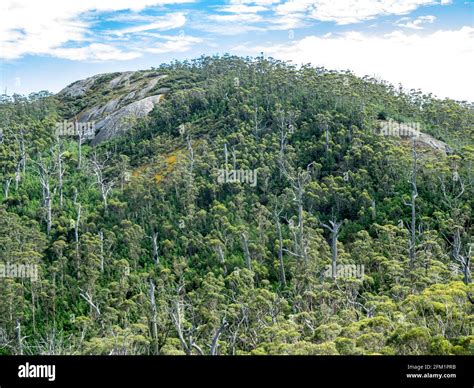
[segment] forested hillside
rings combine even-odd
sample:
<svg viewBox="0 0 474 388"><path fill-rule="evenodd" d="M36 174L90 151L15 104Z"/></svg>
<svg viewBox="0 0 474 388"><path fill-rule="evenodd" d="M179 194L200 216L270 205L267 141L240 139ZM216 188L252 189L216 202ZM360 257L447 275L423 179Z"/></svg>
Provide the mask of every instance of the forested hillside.
<svg viewBox="0 0 474 388"><path fill-rule="evenodd" d="M414 90L407 91L379 80L310 66L296 67L272 59L223 56L166 64L147 71L98 75L53 95L44 91L27 97L3 95L0 105L0 262L4 266L0 284L0 354L183 354L242 355L473 354L474 289L470 271L473 246L474 140L474 113L472 103L441 100ZM64 131L65 123L92 122L98 127L88 134ZM37 269L37 276L8 276L7 266L22 264ZM147 99L147 104L127 105Z"/></svg>

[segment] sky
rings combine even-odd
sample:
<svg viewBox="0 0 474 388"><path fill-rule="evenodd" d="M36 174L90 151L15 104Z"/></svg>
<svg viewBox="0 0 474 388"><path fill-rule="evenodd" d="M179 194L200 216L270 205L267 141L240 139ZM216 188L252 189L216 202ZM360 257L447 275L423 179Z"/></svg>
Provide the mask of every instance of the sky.
<svg viewBox="0 0 474 388"><path fill-rule="evenodd" d="M72 82L100 73L145 69L175 60L193 59L202 55L231 54L242 56L263 56L289 61L296 65L311 64L337 70L350 70L360 76L368 75L385 80L397 86L401 83L405 89L420 89L424 92L457 100L474 101L474 0L170 0L0 0L0 92L25 94L42 90L57 92Z"/></svg>

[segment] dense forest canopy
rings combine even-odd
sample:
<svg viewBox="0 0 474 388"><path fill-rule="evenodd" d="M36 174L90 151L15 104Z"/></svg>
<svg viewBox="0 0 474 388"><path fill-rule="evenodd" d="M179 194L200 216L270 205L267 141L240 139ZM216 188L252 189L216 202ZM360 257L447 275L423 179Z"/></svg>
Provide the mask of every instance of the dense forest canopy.
<svg viewBox="0 0 474 388"><path fill-rule="evenodd" d="M165 64L147 71L145 77L160 77L155 87L167 93L147 117L130 120L127 131L97 145L76 136L58 136L57 123L74 119L82 110L123 91L106 89L117 73L98 76L91 91L81 96L52 95L47 91L25 96L2 96L0 106L0 276L0 354L256 354L345 355L368 354L473 354L474 291L471 276L474 188L474 112L472 103L438 99L417 90L405 91L380 80L308 66L297 67L271 59L222 56ZM391 129L416 124L417 135L380 131L388 122ZM37 269L37 276L7 276L13 266Z"/></svg>

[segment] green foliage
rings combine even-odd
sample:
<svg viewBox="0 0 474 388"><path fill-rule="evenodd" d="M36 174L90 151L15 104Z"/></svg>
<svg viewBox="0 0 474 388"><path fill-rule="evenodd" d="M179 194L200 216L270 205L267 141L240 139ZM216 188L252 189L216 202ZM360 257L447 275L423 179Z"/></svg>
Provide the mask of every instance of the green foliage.
<svg viewBox="0 0 474 388"><path fill-rule="evenodd" d="M297 68L272 59L223 56L174 63L132 75L133 82L152 76L167 75L157 87L169 90L147 119L140 120L125 134L95 148L82 144L82 166L78 168L77 138L55 139L54 125L101 101L116 73L97 77L89 94L75 98L42 94L1 99L0 180L0 262L37 264L40 279L0 277L0 354L210 354L253 355L276 354L298 355L415 354L473 354L473 291L468 262L472 240L474 117L472 105L399 90L384 82L308 66ZM412 212L407 204L412 198L413 157L410 140L379 135L380 119L420 123L422 131L448 143L451 154L418 144L417 185L414 244L410 251ZM218 181L223 169L256 172L256 181ZM335 253L340 274L328 276ZM329 222L340 222L340 230L335 239Z"/></svg>

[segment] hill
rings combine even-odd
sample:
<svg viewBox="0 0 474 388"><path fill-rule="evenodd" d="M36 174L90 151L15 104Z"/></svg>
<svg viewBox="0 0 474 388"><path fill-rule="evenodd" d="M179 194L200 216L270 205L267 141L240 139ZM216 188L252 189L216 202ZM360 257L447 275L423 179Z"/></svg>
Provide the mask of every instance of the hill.
<svg viewBox="0 0 474 388"><path fill-rule="evenodd" d="M407 91L371 78L309 66L297 67L271 59L224 56L167 64L145 71L103 74L73 83L54 96L44 92L27 97L3 96L0 106L2 133L0 140L0 258L5 276L0 282L0 354L472 354L473 289L471 276L474 137L474 114L472 103L438 99L415 90ZM25 276L8 276L10 265L25 265Z"/></svg>

